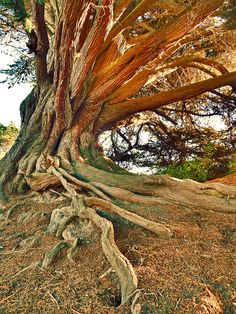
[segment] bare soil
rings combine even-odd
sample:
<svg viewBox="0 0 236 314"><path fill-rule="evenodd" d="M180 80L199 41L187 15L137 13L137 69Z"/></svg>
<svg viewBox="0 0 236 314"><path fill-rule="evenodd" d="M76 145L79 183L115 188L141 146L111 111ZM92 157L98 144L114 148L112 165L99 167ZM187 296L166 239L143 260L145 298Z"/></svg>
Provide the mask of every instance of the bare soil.
<svg viewBox="0 0 236 314"><path fill-rule="evenodd" d="M233 173L227 176L215 179L210 181L211 182L216 182L228 185L235 186L236 186L236 173Z"/></svg>
<svg viewBox="0 0 236 314"><path fill-rule="evenodd" d="M119 201L118 205L154 221L159 222L167 222L174 229L174 237L170 240L161 240L155 235L141 228L128 223L114 216L109 218L114 221L116 242L120 250L131 262L134 267L139 279L139 288L143 292L140 301L142 305L141 314L180 314L185 313L208 314L231 314L236 313L236 222L234 214L225 214L206 210L190 209L180 205L141 206ZM99 277L107 271L110 267L103 254L99 239L87 242L81 242L74 258L75 264L68 260L66 253L67 249L63 249L61 253L50 267L43 269L40 265L23 270L28 266L43 259L45 253L61 240L46 233L51 213L54 208L69 205L67 201L56 200L47 204L37 202L27 197L25 200L13 199L7 204L0 204L2 215L0 222L0 313L69 313L94 314L131 313L128 306L118 307L120 300L119 283L115 274L111 273L99 281ZM7 211L17 204L7 220L5 219Z"/></svg>

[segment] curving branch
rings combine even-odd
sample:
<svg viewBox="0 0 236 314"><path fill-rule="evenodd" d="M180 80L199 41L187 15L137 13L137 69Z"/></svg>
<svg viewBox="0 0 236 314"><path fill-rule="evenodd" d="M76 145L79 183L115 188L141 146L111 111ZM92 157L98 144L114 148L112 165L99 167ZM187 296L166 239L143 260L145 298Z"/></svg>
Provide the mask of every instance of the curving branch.
<svg viewBox="0 0 236 314"><path fill-rule="evenodd" d="M161 92L153 96L148 96L135 99L131 99L120 103L108 105L108 104L103 107L100 117L95 127L97 131L105 130L114 126L117 122L122 120L136 113L149 110L154 110L158 108L176 101L185 100L199 95L206 92L211 91L217 88L228 85L234 85L236 82L236 72L233 72L196 83L174 89L169 91Z"/></svg>
<svg viewBox="0 0 236 314"><path fill-rule="evenodd" d="M139 69L158 57L164 47L179 40L189 33L202 21L222 4L223 0L210 1L200 0L191 9L187 9L182 13L178 15L178 17L162 28L149 34L145 39L141 40L114 62L110 65L106 67L97 74L91 87L88 96L91 101L100 101L106 97L127 81L132 78Z"/></svg>
<svg viewBox="0 0 236 314"><path fill-rule="evenodd" d="M107 97L107 102L112 103L117 103L122 101L129 97L130 97L137 93L145 84L148 80L150 76L156 74L156 69L159 64L161 64L167 60L187 43L194 42L200 39L205 36L210 36L213 32L204 30L197 33L190 34L175 42L170 45L165 46L160 53L156 59L149 63L129 80L129 81L124 84L117 89Z"/></svg>

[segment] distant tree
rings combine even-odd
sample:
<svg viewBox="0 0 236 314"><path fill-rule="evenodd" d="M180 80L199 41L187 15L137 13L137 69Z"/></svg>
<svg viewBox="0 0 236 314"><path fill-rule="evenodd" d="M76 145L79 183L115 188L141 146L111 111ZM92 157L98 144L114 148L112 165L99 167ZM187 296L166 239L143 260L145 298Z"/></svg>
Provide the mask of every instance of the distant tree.
<svg viewBox="0 0 236 314"><path fill-rule="evenodd" d="M235 88L236 74L219 62L210 59L227 46L230 54L230 44L234 39L230 32L217 25L224 6L229 1L217 0L176 1L130 0L91 0L16 1L1 1L1 8L14 16L17 25L21 22L29 38L30 51L34 53L35 61L36 86L21 105L22 123L20 133L15 144L10 151L0 162L0 182L2 198L13 191L23 193L30 189L40 191L46 189L54 184L62 184L72 198L72 205L81 219L91 219L102 231L102 245L105 255L120 279L122 303L135 298L138 282L131 264L120 252L115 244L112 224L96 212L94 208L110 209L117 214L165 238L172 236L172 232L168 226L153 222L118 207L112 203L117 199L133 202L149 204L159 204L158 196L173 202L181 201L192 204L196 200L199 206L225 211L235 211L235 195L231 193L230 203L204 192L205 186L195 183L178 182L166 177L132 175L105 157L97 139L102 132L113 129L123 120L127 126L133 115L148 111L157 111L164 106L189 99L227 85L229 92ZM193 80L191 75L183 76L177 71L180 67L184 68L193 67L203 72L204 76L196 76ZM152 82L159 81L161 86L147 94L146 88ZM224 187L222 193L229 195L229 188ZM75 193L79 184L81 193ZM169 84L169 79L173 82L175 77L175 84Z"/></svg>

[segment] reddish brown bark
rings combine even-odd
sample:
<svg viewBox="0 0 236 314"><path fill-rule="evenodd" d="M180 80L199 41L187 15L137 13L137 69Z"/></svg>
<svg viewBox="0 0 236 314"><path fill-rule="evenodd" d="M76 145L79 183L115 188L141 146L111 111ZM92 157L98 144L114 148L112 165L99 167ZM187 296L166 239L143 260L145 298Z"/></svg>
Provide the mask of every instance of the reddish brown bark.
<svg viewBox="0 0 236 314"><path fill-rule="evenodd" d="M96 125L96 129L101 130L105 130L110 128L116 124L119 121L129 116L138 112L149 110L153 110L157 108L177 101L184 100L188 99L201 94L208 91L211 91L222 86L229 85L234 85L236 82L236 72L231 72L233 73L226 74L203 81L185 86L181 87L152 96L141 97L141 98L127 100L123 102L111 105L107 104L104 106Z"/></svg>

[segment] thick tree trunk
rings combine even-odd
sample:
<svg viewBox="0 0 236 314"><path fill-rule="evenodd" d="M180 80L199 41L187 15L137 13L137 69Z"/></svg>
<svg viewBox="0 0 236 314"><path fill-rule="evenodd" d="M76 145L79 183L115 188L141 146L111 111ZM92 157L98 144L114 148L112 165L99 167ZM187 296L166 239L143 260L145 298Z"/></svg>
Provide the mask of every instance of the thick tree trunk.
<svg viewBox="0 0 236 314"><path fill-rule="evenodd" d="M89 164L99 169L104 170L109 172L126 173L126 171L122 169L109 160L104 158L101 148L97 144L96 138L92 131L93 119L91 118L92 124L86 123L82 120L77 122L77 127L63 128L58 135L55 132L55 126L57 123L54 107L55 97L51 85L49 84L42 88L39 95L35 88L22 103L20 107L21 117L22 122L20 133L14 144L10 150L0 162L0 186L1 196L5 195L4 191L9 193L16 192L21 193L29 189L26 178L36 171L45 172L52 162L51 157L55 156L68 165L75 163ZM64 125L70 125L70 117L65 117Z"/></svg>
<svg viewBox="0 0 236 314"><path fill-rule="evenodd" d="M28 174L35 170L35 165L37 158L44 147L46 143L46 139L42 133L42 118L43 108L48 100L49 93L45 90L39 98L35 89L33 89L26 99L21 104L20 110L21 116L21 123L22 123L20 132L14 144L10 150L0 162L0 182L1 196L5 195L4 191L13 192L23 192L26 188L24 177L24 175Z"/></svg>

